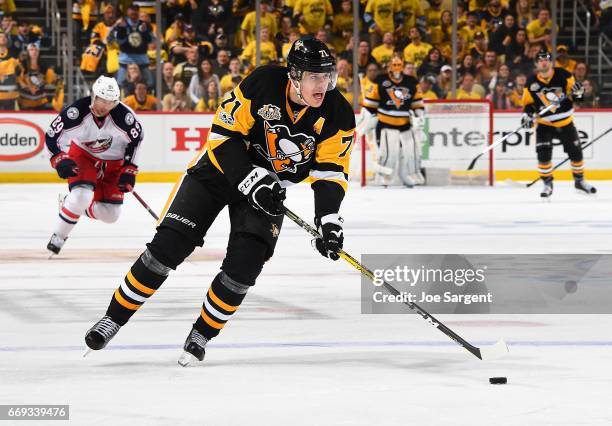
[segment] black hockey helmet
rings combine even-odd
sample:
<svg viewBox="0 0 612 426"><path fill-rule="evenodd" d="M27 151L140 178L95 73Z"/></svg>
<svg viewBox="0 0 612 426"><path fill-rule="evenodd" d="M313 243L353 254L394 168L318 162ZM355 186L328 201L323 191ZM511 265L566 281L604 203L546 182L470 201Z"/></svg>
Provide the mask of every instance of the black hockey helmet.
<svg viewBox="0 0 612 426"><path fill-rule="evenodd" d="M287 56L287 67L289 71L289 77L293 80L297 82L301 81L303 73L306 71L316 73L329 73L331 78L331 83L327 90L331 90L335 87L337 74L336 69L336 61L326 44L311 36L304 36L294 42Z"/></svg>
<svg viewBox="0 0 612 426"><path fill-rule="evenodd" d="M541 49L537 54L535 58L535 62L546 59L547 60L552 61L552 56L549 51L545 49Z"/></svg>

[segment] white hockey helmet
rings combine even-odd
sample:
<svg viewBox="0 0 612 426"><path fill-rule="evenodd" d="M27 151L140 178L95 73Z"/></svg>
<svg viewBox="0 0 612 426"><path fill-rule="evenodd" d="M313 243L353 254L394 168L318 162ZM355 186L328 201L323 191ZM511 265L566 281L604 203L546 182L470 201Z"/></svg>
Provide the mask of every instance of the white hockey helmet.
<svg viewBox="0 0 612 426"><path fill-rule="evenodd" d="M92 88L92 105L95 98L95 96L108 101L112 101L118 104L120 97L120 91L119 86L115 78L111 77L107 77L102 75L93 83Z"/></svg>

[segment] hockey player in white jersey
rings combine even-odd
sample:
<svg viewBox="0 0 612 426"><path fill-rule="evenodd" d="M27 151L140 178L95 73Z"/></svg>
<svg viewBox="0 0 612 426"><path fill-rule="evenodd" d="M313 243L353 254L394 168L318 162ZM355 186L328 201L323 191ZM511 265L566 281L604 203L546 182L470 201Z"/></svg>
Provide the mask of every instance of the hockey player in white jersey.
<svg viewBox="0 0 612 426"><path fill-rule="evenodd" d="M388 65L388 74L377 77L365 96L363 102L363 106L371 110L376 109L377 128L379 152L375 183L385 185L404 185L408 187L424 183L424 179L420 171L421 148L424 120L424 105L421 93L418 90L418 81L413 77L403 74L404 61L400 56L394 56Z"/></svg>
<svg viewBox="0 0 612 426"><path fill-rule="evenodd" d="M67 179L70 191L61 204L58 220L47 247L53 254L58 254L70 233L82 215L108 223L113 223L118 219L125 192L130 192L135 184L138 168L136 162L136 153L143 136L143 129L130 108L119 101L120 95L119 86L114 78L102 76L93 83L91 96L80 99L65 108L51 123L45 137L46 147L51 156L50 161L61 179Z"/></svg>

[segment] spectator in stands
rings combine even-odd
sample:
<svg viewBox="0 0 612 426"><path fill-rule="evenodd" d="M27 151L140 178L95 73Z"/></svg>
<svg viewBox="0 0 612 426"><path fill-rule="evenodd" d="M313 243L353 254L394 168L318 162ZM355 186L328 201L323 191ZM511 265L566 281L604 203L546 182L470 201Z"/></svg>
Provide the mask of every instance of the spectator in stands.
<svg viewBox="0 0 612 426"><path fill-rule="evenodd" d="M189 22L190 15L192 12L192 6L189 1L181 0L166 0L162 2L162 28L168 28L172 26L172 24L176 22L178 16L180 16L182 22ZM199 3L205 3L204 1Z"/></svg>
<svg viewBox="0 0 612 426"><path fill-rule="evenodd" d="M230 53L230 56L235 56L235 49L231 47L229 41L228 37L223 30L219 31L219 29L214 37L213 51L213 55L216 55L216 52L221 49L226 50Z"/></svg>
<svg viewBox="0 0 612 426"><path fill-rule="evenodd" d="M445 65L441 67L441 71L437 79L437 88L439 91L437 94L439 98L447 98L449 93L451 92L452 86L452 67L449 65Z"/></svg>
<svg viewBox="0 0 612 426"><path fill-rule="evenodd" d="M431 74L427 74L429 75L424 75L420 78L419 89L421 92L424 100L434 100L438 99L438 96L433 89L436 82L436 77Z"/></svg>
<svg viewBox="0 0 612 426"><path fill-rule="evenodd" d="M11 15L3 15L0 21L0 32L6 33L6 34L10 36L14 34L16 30L16 21L14 21Z"/></svg>
<svg viewBox="0 0 612 426"><path fill-rule="evenodd" d="M531 75L534 71L534 65L536 57L538 53L543 47L538 43L530 44L527 55L522 60L518 65L519 71L524 73L527 75Z"/></svg>
<svg viewBox="0 0 612 426"><path fill-rule="evenodd" d="M353 104L353 85L352 70L350 65L346 59L340 59L337 63L337 73L338 73L336 86L340 92L351 105Z"/></svg>
<svg viewBox="0 0 612 426"><path fill-rule="evenodd" d="M298 23L298 27L302 34L315 34L319 29L324 27L327 23L331 23L333 13L333 9L330 0L295 0L293 9L294 21Z"/></svg>
<svg viewBox="0 0 612 426"><path fill-rule="evenodd" d="M147 85L143 82L138 82L135 86L135 93L123 99L123 103L124 103L135 111L154 111L158 110L158 103L157 99L153 96L147 93Z"/></svg>
<svg viewBox="0 0 612 426"><path fill-rule="evenodd" d="M506 84L502 81L497 81L494 87L494 91L485 97L492 102L494 110L505 110L512 109L512 103L508 95L508 90Z"/></svg>
<svg viewBox="0 0 612 426"><path fill-rule="evenodd" d="M573 73L577 64L575 60L571 59L568 52L568 47L565 45L557 45L557 56L555 66L562 68L566 70L571 73Z"/></svg>
<svg viewBox="0 0 612 426"><path fill-rule="evenodd" d="M369 94L373 88L373 83L377 76L379 75L380 69L376 62L372 62L367 66L365 74L361 79L360 83L361 89L361 97L362 99L364 94Z"/></svg>
<svg viewBox="0 0 612 426"><path fill-rule="evenodd" d="M466 73L462 78L460 87L458 89L456 95L456 99L462 100L463 99L467 100L474 99L472 100L482 99L483 96L474 90L475 82L474 75L470 73ZM448 94L450 99L451 93Z"/></svg>
<svg viewBox="0 0 612 426"><path fill-rule="evenodd" d="M511 64L512 68L520 66L521 63L524 62L527 57L529 49L529 43L527 39L526 29L519 28L515 35L507 46L505 46L505 62Z"/></svg>
<svg viewBox="0 0 612 426"><path fill-rule="evenodd" d="M341 5L341 12L334 15L332 23L332 42L337 53L342 53L346 48L348 38L353 32L353 23L352 0L342 0ZM359 20L358 25L361 31L361 20Z"/></svg>
<svg viewBox="0 0 612 426"><path fill-rule="evenodd" d="M483 86L487 87L491 79L496 75L498 66L499 66L497 56L495 52L491 50L487 50L485 54L481 65L477 65L478 72L477 79Z"/></svg>
<svg viewBox="0 0 612 426"><path fill-rule="evenodd" d="M583 81L584 94L582 100L576 102L578 107L581 109L584 108L599 108L600 104L600 99L595 91L592 83L588 79Z"/></svg>
<svg viewBox="0 0 612 426"><path fill-rule="evenodd" d="M441 43L443 38L441 17L442 13L442 0L429 0L430 7L425 9L426 34L429 41L432 45L436 46Z"/></svg>
<svg viewBox="0 0 612 426"><path fill-rule="evenodd" d="M252 11L247 14L242 22L240 36L242 47L245 50L251 41L255 41L256 17L256 11ZM275 35L277 32L277 26L276 15L269 12L271 0L262 0L260 4L260 12L261 28L267 27L270 33Z"/></svg>
<svg viewBox="0 0 612 426"><path fill-rule="evenodd" d="M197 36L195 30L192 25L187 24L183 26L183 31L182 35L172 42L170 44L170 60L175 65L186 61L186 52L190 49L194 47L198 49L199 58L208 58L212 54L213 46L210 42Z"/></svg>
<svg viewBox="0 0 612 426"><path fill-rule="evenodd" d="M189 95L186 91L186 86L182 81L178 80L174 83L171 92L167 94L163 97L162 106L162 111L175 112L179 112L192 111L192 101Z"/></svg>
<svg viewBox="0 0 612 426"><path fill-rule="evenodd" d="M573 73L576 81L578 82L582 82L587 79L588 73L588 68L585 62L578 62L575 67Z"/></svg>
<svg viewBox="0 0 612 426"><path fill-rule="evenodd" d="M510 13L504 6L503 8L501 0L490 0L487 5L486 9L481 13L481 28L489 33L494 29L502 25L504 21L506 16L510 15Z"/></svg>
<svg viewBox="0 0 612 426"><path fill-rule="evenodd" d="M174 85L175 80L174 75L174 67L171 62L165 61L162 66L162 83L161 81L162 92L161 94L162 98L167 94L172 92ZM182 84L186 87L184 83Z"/></svg>
<svg viewBox="0 0 612 426"><path fill-rule="evenodd" d="M271 63L278 61L276 47L272 41L270 41L270 30L266 27L262 27L260 37L261 61L261 65L265 65ZM240 57L240 58L246 66L252 69L256 67L256 41L252 40L244 50Z"/></svg>
<svg viewBox="0 0 612 426"><path fill-rule="evenodd" d="M518 29L515 23L514 15L508 14L504 16L503 25L494 25L491 32L489 34L489 48L495 51L499 55L504 55L514 39L516 33Z"/></svg>
<svg viewBox="0 0 612 426"><path fill-rule="evenodd" d="M32 43L39 42L40 38L36 39L31 39L30 34L29 26L27 22L23 20L17 22L15 34L11 35L9 39L10 41L10 49L13 56L18 57L21 52L25 51L28 44Z"/></svg>
<svg viewBox="0 0 612 426"><path fill-rule="evenodd" d="M174 17L174 21L170 25L166 27L164 34L164 38L165 42L169 44L173 42L183 36L184 28L187 24L183 14L179 13Z"/></svg>
<svg viewBox="0 0 612 426"><path fill-rule="evenodd" d="M120 87L121 87L122 97L126 97L130 95L134 94L137 83L144 81L140 68L137 64L133 63L129 63L127 67L126 77Z"/></svg>
<svg viewBox="0 0 612 426"><path fill-rule="evenodd" d="M113 38L117 40L120 49L119 62L120 67L117 76L117 82L121 85L125 78L127 70L127 64L132 63L138 64L146 84L150 86L153 84L153 77L148 69L149 59L147 55L148 44L153 40L153 35L150 27L147 23L143 22L138 19L139 9L137 5L130 5L128 9L125 17L120 18L113 32Z"/></svg>
<svg viewBox="0 0 612 426"><path fill-rule="evenodd" d="M187 51L186 56L187 60L177 65L174 70L174 78L182 80L187 87L190 84L193 76L198 73L199 68L199 56L197 48L194 47Z"/></svg>
<svg viewBox="0 0 612 426"><path fill-rule="evenodd" d="M526 29L529 41L531 44L540 43L545 43L550 51L551 45L551 40L552 22L550 18L550 10L543 8L539 10L537 19L533 20L527 25Z"/></svg>
<svg viewBox="0 0 612 426"><path fill-rule="evenodd" d="M380 66L384 66L390 61L394 54L395 50L393 34L390 32L386 32L383 36L383 43L372 50L372 55L376 61Z"/></svg>
<svg viewBox="0 0 612 426"><path fill-rule="evenodd" d="M188 90L189 94L193 102L197 104L206 92L210 81L215 81L219 90L220 88L219 81L219 77L215 74L213 72L212 62L208 59L203 59L200 63L197 74L193 75ZM216 95L219 96L220 92Z"/></svg>
<svg viewBox="0 0 612 426"><path fill-rule="evenodd" d="M427 56L421 65L418 69L417 73L420 77L429 74L438 75L442 67L447 64L441 53L439 49L434 46L429 52Z"/></svg>
<svg viewBox="0 0 612 426"><path fill-rule="evenodd" d="M459 36L463 39L467 46L467 50L471 49L474 43L476 34L479 33L484 33L481 26L478 25L478 13L470 10L467 15L466 25L459 30Z"/></svg>
<svg viewBox="0 0 612 426"><path fill-rule="evenodd" d="M228 92L232 90L236 87L238 83L244 79L245 75L241 71L241 63L239 58L234 57L230 59L229 66L229 72L222 77L220 81L220 88L221 96L223 96Z"/></svg>
<svg viewBox="0 0 612 426"><path fill-rule="evenodd" d="M289 41L291 31L293 27L293 23L291 17L287 16L281 16L280 21L279 29L275 36L275 41L277 46L281 46Z"/></svg>
<svg viewBox="0 0 612 426"><path fill-rule="evenodd" d="M523 94L527 79L526 75L524 73L520 73L516 75L516 76L510 92L509 94L509 98L514 109L522 109L523 105L522 100Z"/></svg>
<svg viewBox="0 0 612 426"><path fill-rule="evenodd" d="M452 48L452 12L448 10L444 10L441 15L441 27L442 39L440 43L435 46L439 48L443 56L451 56Z"/></svg>
<svg viewBox="0 0 612 426"><path fill-rule="evenodd" d="M199 1L197 17L191 20L199 34L205 34L210 27L223 28L235 27L231 22L232 18L231 9L231 2L227 0L211 0L207 1Z"/></svg>
<svg viewBox="0 0 612 426"><path fill-rule="evenodd" d="M78 0L72 2L72 13L71 18L73 21L73 30L74 40L77 52L81 53L83 51L83 47L88 41L90 37L92 26L91 24L97 20L97 6L95 0Z"/></svg>
<svg viewBox="0 0 612 426"><path fill-rule="evenodd" d="M481 30L475 34L473 47L470 50L470 54L473 58L478 67L484 60L484 56L488 49L488 42L483 32Z"/></svg>
<svg viewBox="0 0 612 426"><path fill-rule="evenodd" d="M370 52L370 46L368 42L364 40L359 42L358 53L358 74L364 74L368 65L372 63L376 63L376 61ZM353 59L353 37L351 37L351 41L341 56L342 58L346 59L351 63Z"/></svg>
<svg viewBox="0 0 612 426"><path fill-rule="evenodd" d="M425 13L420 0L402 0L400 2L401 12L403 16L403 22L401 40L408 38L410 28L417 27L423 34L426 30L426 22Z"/></svg>
<svg viewBox="0 0 612 426"><path fill-rule="evenodd" d="M415 27L412 27L409 32L410 42L405 48L403 52L404 59L405 61L413 64L417 67L419 67L428 54L432 47L430 44L422 42L421 37L419 30Z"/></svg>
<svg viewBox="0 0 612 426"><path fill-rule="evenodd" d="M381 43L381 39L385 32L395 33L397 29L403 25L403 19L400 6L399 1L380 0L367 0L366 6L363 19L370 35L370 42L372 46L376 46Z"/></svg>
<svg viewBox="0 0 612 426"><path fill-rule="evenodd" d="M336 54L334 47L329 41L327 26L325 28L321 28L315 32L314 38L320 41L326 45L329 49L335 58Z"/></svg>
<svg viewBox="0 0 612 426"><path fill-rule="evenodd" d="M50 109L50 99L49 95L54 93L56 84L58 79L52 67L47 67L40 62L40 50L37 44L31 43L27 45L27 57L22 63L22 72L18 79L19 93L18 103L21 110L25 110Z"/></svg>
<svg viewBox="0 0 612 426"><path fill-rule="evenodd" d="M602 10L601 15L599 21L599 29L601 33L605 35L609 38L612 38L612 2L608 0L604 6L604 1L602 1Z"/></svg>
<svg viewBox="0 0 612 426"><path fill-rule="evenodd" d="M15 102L19 95L17 83L17 78L22 72L22 68L19 61L16 57L12 56L9 47L9 40L6 33L0 32L0 110L15 110Z"/></svg>
<svg viewBox="0 0 612 426"><path fill-rule="evenodd" d="M3 15L7 15L12 14L16 12L16 6L14 2L14 0L4 0L0 1L0 16Z"/></svg>
<svg viewBox="0 0 612 426"><path fill-rule="evenodd" d="M403 73L406 75L411 76L417 78L416 67L413 63L407 62L404 65Z"/></svg>
<svg viewBox="0 0 612 426"><path fill-rule="evenodd" d="M216 58L213 64L213 72L220 78L229 73L230 53L226 50L218 50L217 53Z"/></svg>
<svg viewBox="0 0 612 426"><path fill-rule="evenodd" d="M476 75L477 71L476 65L472 56L473 55L467 54L469 55L465 55L457 71L458 76L462 76L466 74L467 73L474 75L472 76Z"/></svg>
<svg viewBox="0 0 612 426"><path fill-rule="evenodd" d="M534 18L532 10L532 0L518 0L516 3L516 11L515 15L517 24L519 28L526 28L529 22L533 21Z"/></svg>
<svg viewBox="0 0 612 426"><path fill-rule="evenodd" d="M205 92L198 102L196 106L195 110L199 112L215 113L219 105L219 87L216 81L212 80L207 84Z"/></svg>

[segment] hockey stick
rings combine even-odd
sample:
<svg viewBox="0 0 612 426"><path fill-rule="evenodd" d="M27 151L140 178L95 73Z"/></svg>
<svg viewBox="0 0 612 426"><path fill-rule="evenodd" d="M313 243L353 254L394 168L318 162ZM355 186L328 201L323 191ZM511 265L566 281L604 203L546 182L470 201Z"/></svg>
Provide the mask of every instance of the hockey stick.
<svg viewBox="0 0 612 426"><path fill-rule="evenodd" d="M488 146L472 160L467 169L468 171L473 170L477 161L485 154L493 149L497 146L504 142L512 136L520 132L523 127L522 125L514 131L506 135L502 138L492 144ZM555 102L550 102L552 103L540 111L535 115L534 119L539 117L551 110L559 105L563 98L559 98L559 100Z"/></svg>
<svg viewBox="0 0 612 426"><path fill-rule="evenodd" d="M138 193L134 191L132 187L131 186L128 188L132 191L130 191L133 195L140 203L150 214L156 221L159 221L159 217L151 208L142 198Z"/></svg>
<svg viewBox="0 0 612 426"><path fill-rule="evenodd" d="M472 345L422 308L413 302L404 301L403 303L418 314L431 325L435 327L479 359L487 361L499 358L509 352L507 345L503 339L501 339L493 345L480 348ZM359 262L343 250L339 250L338 255L372 281L374 281L374 273ZM306 231L315 238L322 238L318 231L311 226L290 210L285 207L285 215L300 227ZM384 280L382 286L391 294L397 296L402 295L399 291Z"/></svg>
<svg viewBox="0 0 612 426"><path fill-rule="evenodd" d="M598 136L587 143L581 146L582 150L590 146L599 140L612 131L612 127L611 127ZM570 159L568 156L567 158L560 162L552 168L550 172L554 171L564 164L568 162ZM539 177L527 184L524 185L527 189L536 183L542 178L540 177Z"/></svg>

